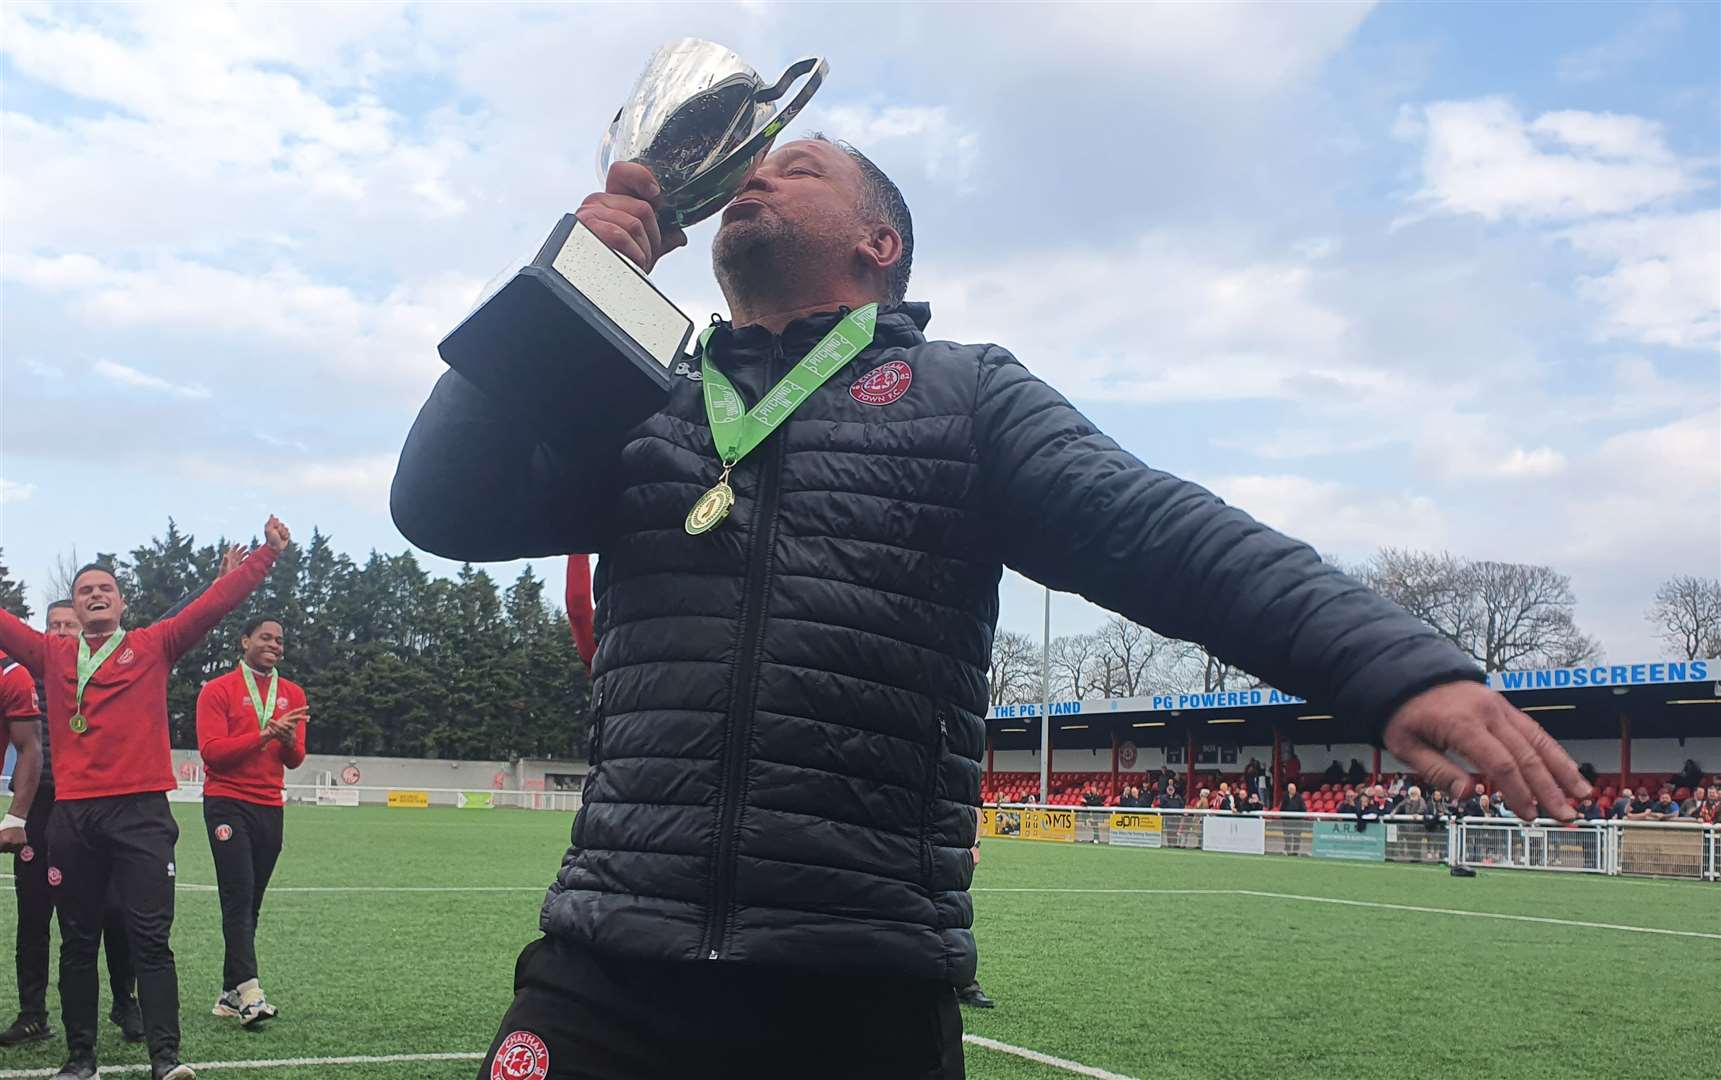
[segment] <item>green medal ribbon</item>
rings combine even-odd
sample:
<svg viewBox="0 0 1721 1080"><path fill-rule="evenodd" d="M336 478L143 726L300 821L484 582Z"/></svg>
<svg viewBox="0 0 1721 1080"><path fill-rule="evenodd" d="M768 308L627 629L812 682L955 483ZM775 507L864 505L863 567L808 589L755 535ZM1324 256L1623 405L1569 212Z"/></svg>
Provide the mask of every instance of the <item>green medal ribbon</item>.
<svg viewBox="0 0 1721 1080"><path fill-rule="evenodd" d="M100 667L118 648L127 633L124 629L117 629L93 655L86 639L81 633L78 638L77 675L75 698L75 711L69 722L70 729L77 735L88 731L88 722L82 711L82 696L89 681Z"/></svg>
<svg viewBox="0 0 1721 1080"><path fill-rule="evenodd" d="M750 410L744 410L742 400L732 383L716 365L706 362L709 341L715 328L704 330L700 339L703 395L714 444L723 467L718 483L699 498L687 516L684 529L693 536L708 532L725 520L736 499L727 481L733 468L782 424L810 395L869 346L874 338L878 304L868 304L849 313Z"/></svg>
<svg viewBox="0 0 1721 1080"><path fill-rule="evenodd" d="M269 677L267 702L264 701L249 665L241 662L241 670L245 684L258 719L260 733L266 729L268 721L274 714L277 704L279 675L278 670L272 670Z"/></svg>

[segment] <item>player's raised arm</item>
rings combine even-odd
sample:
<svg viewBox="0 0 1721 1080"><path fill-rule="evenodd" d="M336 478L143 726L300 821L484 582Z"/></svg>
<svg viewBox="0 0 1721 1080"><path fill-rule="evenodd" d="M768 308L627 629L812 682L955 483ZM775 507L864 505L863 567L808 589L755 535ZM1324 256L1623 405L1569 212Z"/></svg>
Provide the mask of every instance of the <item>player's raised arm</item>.
<svg viewBox="0 0 1721 1080"><path fill-rule="evenodd" d="M180 611L159 621L156 625L162 632L164 646L170 658L177 659L193 646L261 584L280 553L290 543L290 529L276 517L271 516L265 526L266 543L250 553L232 572L224 574Z"/></svg>
<svg viewBox="0 0 1721 1080"><path fill-rule="evenodd" d="M45 654L45 636L9 612L0 608L0 650L22 664L33 676L42 677Z"/></svg>

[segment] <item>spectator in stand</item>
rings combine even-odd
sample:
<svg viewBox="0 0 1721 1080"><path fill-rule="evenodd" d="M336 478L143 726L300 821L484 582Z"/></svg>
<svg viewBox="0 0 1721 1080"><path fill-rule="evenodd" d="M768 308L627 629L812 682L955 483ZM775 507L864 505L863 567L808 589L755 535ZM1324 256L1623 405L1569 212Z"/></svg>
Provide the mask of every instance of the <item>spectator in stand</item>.
<svg viewBox="0 0 1721 1080"><path fill-rule="evenodd" d="M1345 776L1343 767L1334 759L1324 772L1323 776L1325 783L1336 786L1344 782Z"/></svg>
<svg viewBox="0 0 1721 1080"><path fill-rule="evenodd" d="M1104 800L1095 790L1091 788L1086 789L1081 798L1082 805L1085 807L1099 807L1104 804Z"/></svg>
<svg viewBox="0 0 1721 1080"><path fill-rule="evenodd" d="M1663 786L1655 803L1651 805L1647 816L1647 820L1663 821L1676 819L1679 815L1680 808L1678 803L1673 799L1673 790L1669 787Z"/></svg>
<svg viewBox="0 0 1721 1080"><path fill-rule="evenodd" d="M1587 821L1593 821L1601 818L1601 811L1592 794L1580 800L1577 808L1580 819Z"/></svg>
<svg viewBox="0 0 1721 1080"><path fill-rule="evenodd" d="M1428 802L1428 816L1442 819L1450 815L1453 811L1452 804L1448 801L1444 789L1438 786L1433 786Z"/></svg>
<svg viewBox="0 0 1721 1080"><path fill-rule="evenodd" d="M1306 804L1295 783L1289 783L1286 787L1285 794L1280 805L1281 812L1292 813L1307 813Z"/></svg>
<svg viewBox="0 0 1721 1080"><path fill-rule="evenodd" d="M1137 795L1134 786L1126 784L1119 798L1118 806L1122 808L1134 808L1140 806L1140 801Z"/></svg>
<svg viewBox="0 0 1721 1080"><path fill-rule="evenodd" d="M1347 786L1344 793L1344 797L1337 808L1336 813L1351 815L1359 814L1363 808L1364 797L1360 797L1354 789Z"/></svg>
<svg viewBox="0 0 1721 1080"><path fill-rule="evenodd" d="M1185 805L1184 801L1175 783L1168 783L1166 792L1158 801L1161 808L1174 810L1183 809Z"/></svg>
<svg viewBox="0 0 1721 1080"><path fill-rule="evenodd" d="M1388 795L1395 803L1399 802L1406 794L1406 782L1403 776L1395 776L1388 789Z"/></svg>
<svg viewBox="0 0 1721 1080"><path fill-rule="evenodd" d="M1692 790L1692 795L1680 805L1679 817L1683 819L1697 820L1699 812L1707 800L1707 789L1701 785Z"/></svg>
<svg viewBox="0 0 1721 1080"><path fill-rule="evenodd" d="M1245 804L1242 808L1243 812L1252 813L1259 813L1266 809L1266 806L1258 792L1254 791L1250 791L1247 797Z"/></svg>
<svg viewBox="0 0 1721 1080"><path fill-rule="evenodd" d="M1624 787L1613 803L1609 817L1616 820L1624 820L1631 819L1638 811L1632 787Z"/></svg>
<svg viewBox="0 0 1721 1080"><path fill-rule="evenodd" d="M1712 784L1708 786L1709 797L1698 810L1696 816L1698 820L1707 824L1711 824L1721 820L1721 785Z"/></svg>
<svg viewBox="0 0 1721 1080"><path fill-rule="evenodd" d="M1516 819L1516 815L1512 813L1506 805L1502 793L1496 790L1492 796L1486 816L1501 818L1509 818Z"/></svg>
<svg viewBox="0 0 1721 1080"><path fill-rule="evenodd" d="M1461 814L1466 817L1484 817L1489 816L1489 801L1485 785L1479 782L1475 785L1472 793L1469 798L1465 800L1460 809Z"/></svg>
<svg viewBox="0 0 1721 1080"><path fill-rule="evenodd" d="M1429 814L1429 804L1423 799L1420 787L1412 785L1407 791L1404 799L1392 810L1396 814L1404 816L1424 817Z"/></svg>
<svg viewBox="0 0 1721 1080"><path fill-rule="evenodd" d="M1201 788L1195 803L1189 808L1197 810L1206 810L1211 809L1211 801L1209 788Z"/></svg>

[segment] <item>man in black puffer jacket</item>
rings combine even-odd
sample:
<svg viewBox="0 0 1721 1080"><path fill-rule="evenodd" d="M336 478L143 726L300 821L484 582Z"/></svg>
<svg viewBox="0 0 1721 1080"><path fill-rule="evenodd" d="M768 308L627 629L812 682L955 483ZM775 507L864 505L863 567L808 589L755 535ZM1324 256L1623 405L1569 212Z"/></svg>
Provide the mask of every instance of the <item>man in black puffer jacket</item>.
<svg viewBox="0 0 1721 1080"><path fill-rule="evenodd" d="M660 410L599 459L572 460L563 432L533 427L535 387L502 377L485 389L445 372L409 435L392 491L395 522L416 545L452 558L477 561L598 551L591 769L569 851L541 913L545 937L521 954L512 1006L480 1076L960 1078L960 1022L952 992L976 973L970 894L990 655L1002 566L1088 598L1343 713L1377 721L1392 752L1437 783L1462 777L1440 751L1453 748L1500 777L1521 802L1562 806L1583 782L1546 734L1484 687L1472 662L1407 614L1321 562L1315 552L1126 453L1000 347L927 341L928 307L903 301L913 243L909 216L897 188L859 153L816 138L777 149L723 214L712 257L731 312ZM722 473L697 375L714 365L754 404L851 311L881 301L871 344L733 469L734 512L711 532L689 536L683 518ZM621 163L578 213L597 236L647 270L685 237L658 229L656 184L642 167Z"/></svg>

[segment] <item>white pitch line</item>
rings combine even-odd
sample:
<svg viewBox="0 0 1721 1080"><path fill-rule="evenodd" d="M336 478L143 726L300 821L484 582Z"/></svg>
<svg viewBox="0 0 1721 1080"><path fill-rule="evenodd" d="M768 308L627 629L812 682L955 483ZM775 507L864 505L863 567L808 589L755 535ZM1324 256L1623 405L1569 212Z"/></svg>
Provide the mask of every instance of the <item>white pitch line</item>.
<svg viewBox="0 0 1721 1080"><path fill-rule="evenodd" d="M971 888L971 892L1008 893L1047 893L1133 895L1231 895L1299 901L1420 913L1535 923L1573 927L1714 940L1721 940L1721 933L1713 933L1564 919L1552 917L1452 909L1242 889L1156 889L1053 887L1034 888Z"/></svg>
<svg viewBox="0 0 1721 1080"><path fill-rule="evenodd" d="M1162 889L1055 887L971 887L969 892L998 893L1059 893L1082 894L1168 895L1236 895L1240 890L1230 889Z"/></svg>
<svg viewBox="0 0 1721 1080"><path fill-rule="evenodd" d="M193 1068L200 1071L229 1071L336 1066L483 1060L483 1052L448 1052L443 1053L338 1056L245 1060L191 1063ZM965 1043L1008 1054L1096 1080L1135 1080L1128 1076L976 1035L967 1034L962 1037ZM57 1070L50 1068L0 1070L0 1080L23 1080L27 1078L52 1077ZM102 1067L103 1074L132 1073L147 1073L151 1067L146 1063Z"/></svg>
<svg viewBox="0 0 1721 1080"><path fill-rule="evenodd" d="M335 1066L482 1060L486 1053L474 1052L435 1053L287 1058L190 1063L195 1070L229 1071L322 1066ZM0 1070L0 1080L22 1080L26 1078L51 1077L58 1071L53 1068ZM147 1064L105 1065L100 1068L103 1075L122 1073L149 1073L151 1067Z"/></svg>
<svg viewBox="0 0 1721 1080"><path fill-rule="evenodd" d="M1581 928L1596 929L1714 940L1721 941L1721 933L1713 933L1564 919L1540 916L1440 908L1400 904L1249 890L1235 890L1236 894L1287 900L1432 914L1536 923Z"/></svg>
<svg viewBox="0 0 1721 1080"><path fill-rule="evenodd" d="M1096 1080L1136 1080L1129 1076L1049 1055L1036 1051L972 1034L964 1034L963 1041L968 1044L1011 1055Z"/></svg>

